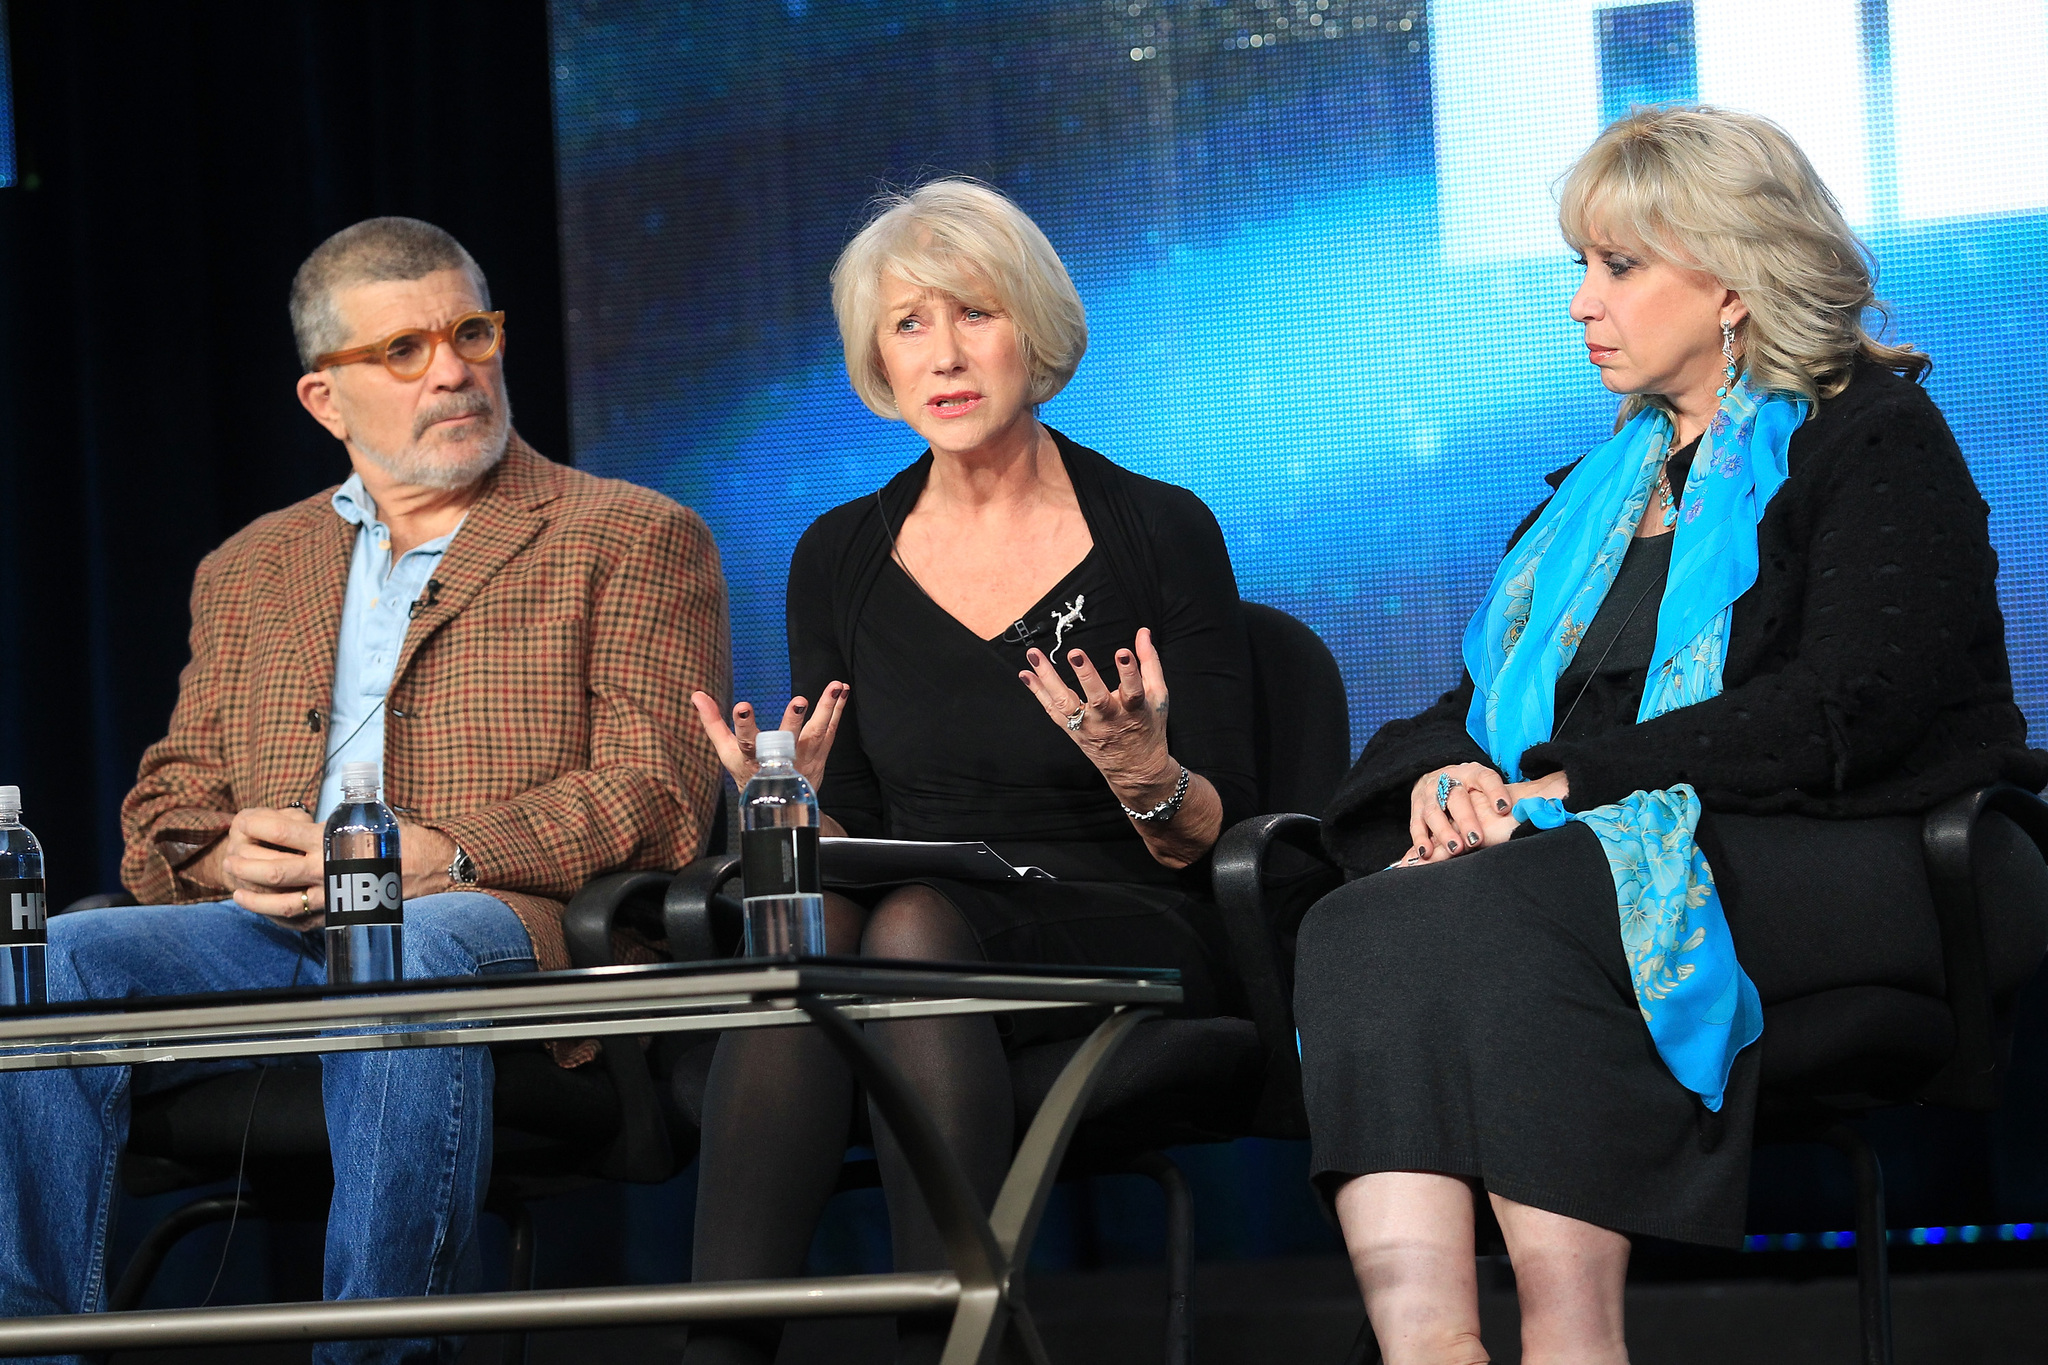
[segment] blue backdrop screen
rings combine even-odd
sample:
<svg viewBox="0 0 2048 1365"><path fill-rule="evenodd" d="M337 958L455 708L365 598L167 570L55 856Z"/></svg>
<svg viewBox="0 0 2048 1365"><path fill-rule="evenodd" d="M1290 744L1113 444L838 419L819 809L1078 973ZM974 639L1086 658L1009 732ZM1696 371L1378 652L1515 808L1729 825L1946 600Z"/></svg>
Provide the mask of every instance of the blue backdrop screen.
<svg viewBox="0 0 2048 1365"><path fill-rule="evenodd" d="M1577 274L1555 230L1552 184L1607 119L1635 102L1696 98L1771 115L1805 146L1879 259L1891 333L1934 354L1930 381L1991 504L2020 698L2037 726L2048 719L2048 359L2048 5L2039 0L1836 0L1607 4L1584 0L1449 0L1429 7L1357 0L996 0L900 4L874 0L558 0L552 14L577 463L663 490L704 514L720 541L731 586L738 693L776 708L788 689L781 606L790 549L815 515L878 486L922 450L911 431L870 415L848 389L829 308L826 273L878 185L948 171L980 176L1017 198L1062 252L1090 312L1091 351L1045 419L1135 470L1193 488L1219 515L1245 595L1305 618L1335 650L1349 687L1355 736L1427 702L1458 676L1457 641L1510 529L1544 491L1539 478L1603 437L1614 414L1565 311Z"/></svg>
<svg viewBox="0 0 2048 1365"><path fill-rule="evenodd" d="M17 179L9 49L5 0L0 0L0 187L12 186Z"/></svg>

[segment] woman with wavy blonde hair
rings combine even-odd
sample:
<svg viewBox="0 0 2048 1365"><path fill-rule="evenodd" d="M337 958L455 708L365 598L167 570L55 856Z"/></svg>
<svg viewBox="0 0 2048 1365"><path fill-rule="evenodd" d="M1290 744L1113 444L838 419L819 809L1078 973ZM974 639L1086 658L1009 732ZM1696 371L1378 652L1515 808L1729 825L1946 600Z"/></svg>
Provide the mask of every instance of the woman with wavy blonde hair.
<svg viewBox="0 0 2048 1365"><path fill-rule="evenodd" d="M1334 1202L1373 1326L1391 1365L1481 1362L1473 1263L1475 1194L1487 1195L1517 1272L1525 1362L1623 1362L1622 1291L1632 1235L1740 1245L1765 1006L1798 1000L1813 1028L1854 1039L1860 987L1943 997L1939 934L1920 854L1920 813L1977 785L2048 782L2048 754L2029 749L2011 686L1984 503L1939 412L1916 382L1928 359L1870 335L1873 269L1826 188L1783 130L1754 115L1692 107L1637 111L1606 129L1564 180L1559 222L1585 269L1569 308L1605 388L1623 397L1615 434L1547 480L1555 491L1521 525L1463 639L1464 677L1435 707L1376 733L1326 813L1325 845L1361 877L1316 905L1299 931L1297 1005L1317 1183ZM2048 925L2030 923L2000 942L2036 944L1996 966L2009 993L2032 971ZM1978 872L1997 881L2044 876L2014 831L2010 854ZM1916 1085L1914 1077L1872 1079L1848 1067L1854 1085Z"/></svg>

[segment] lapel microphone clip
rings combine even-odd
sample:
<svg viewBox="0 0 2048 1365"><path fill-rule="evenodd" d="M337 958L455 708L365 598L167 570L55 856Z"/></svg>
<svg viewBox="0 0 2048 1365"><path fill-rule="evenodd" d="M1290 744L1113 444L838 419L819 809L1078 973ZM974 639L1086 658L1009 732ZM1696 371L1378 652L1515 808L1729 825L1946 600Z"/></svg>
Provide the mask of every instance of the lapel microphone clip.
<svg viewBox="0 0 2048 1365"><path fill-rule="evenodd" d="M441 590L441 585L438 578L430 578L426 583L423 596L415 599L408 609L408 619L416 619L423 610L430 609L435 605Z"/></svg>

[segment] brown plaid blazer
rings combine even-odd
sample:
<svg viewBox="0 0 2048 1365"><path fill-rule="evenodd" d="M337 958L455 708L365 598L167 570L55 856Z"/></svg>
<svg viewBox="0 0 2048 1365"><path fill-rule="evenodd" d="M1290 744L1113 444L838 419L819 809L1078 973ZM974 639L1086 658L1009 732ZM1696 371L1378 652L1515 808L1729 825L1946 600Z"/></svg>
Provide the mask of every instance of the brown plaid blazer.
<svg viewBox="0 0 2048 1365"><path fill-rule="evenodd" d="M730 690L726 594L714 542L700 518L660 494L551 463L515 437L434 573L442 588L409 625L385 707L384 796L410 822L443 830L475 858L481 885L506 902L526 926L542 969L567 967L562 905L590 876L615 869L679 868L699 852L715 809L722 768L690 711L695 688L724 699ZM191 651L167 736L148 750L123 808L125 886L146 905L223 899L226 888L198 884L181 871L223 834L238 809L314 802L325 754L340 621L356 530L331 509L332 489L253 522L200 563L192 593Z"/></svg>

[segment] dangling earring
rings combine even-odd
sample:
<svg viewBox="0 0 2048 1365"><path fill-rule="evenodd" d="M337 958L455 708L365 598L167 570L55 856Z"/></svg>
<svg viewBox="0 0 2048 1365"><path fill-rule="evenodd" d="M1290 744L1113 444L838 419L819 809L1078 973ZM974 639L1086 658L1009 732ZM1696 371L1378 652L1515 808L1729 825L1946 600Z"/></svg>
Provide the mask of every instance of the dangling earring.
<svg viewBox="0 0 2048 1365"><path fill-rule="evenodd" d="M1724 319L1721 323L1722 339L1721 349L1724 361L1724 378L1726 382L1717 389L1717 397L1725 397L1736 377L1737 371L1732 350L1734 335L1733 325Z"/></svg>

